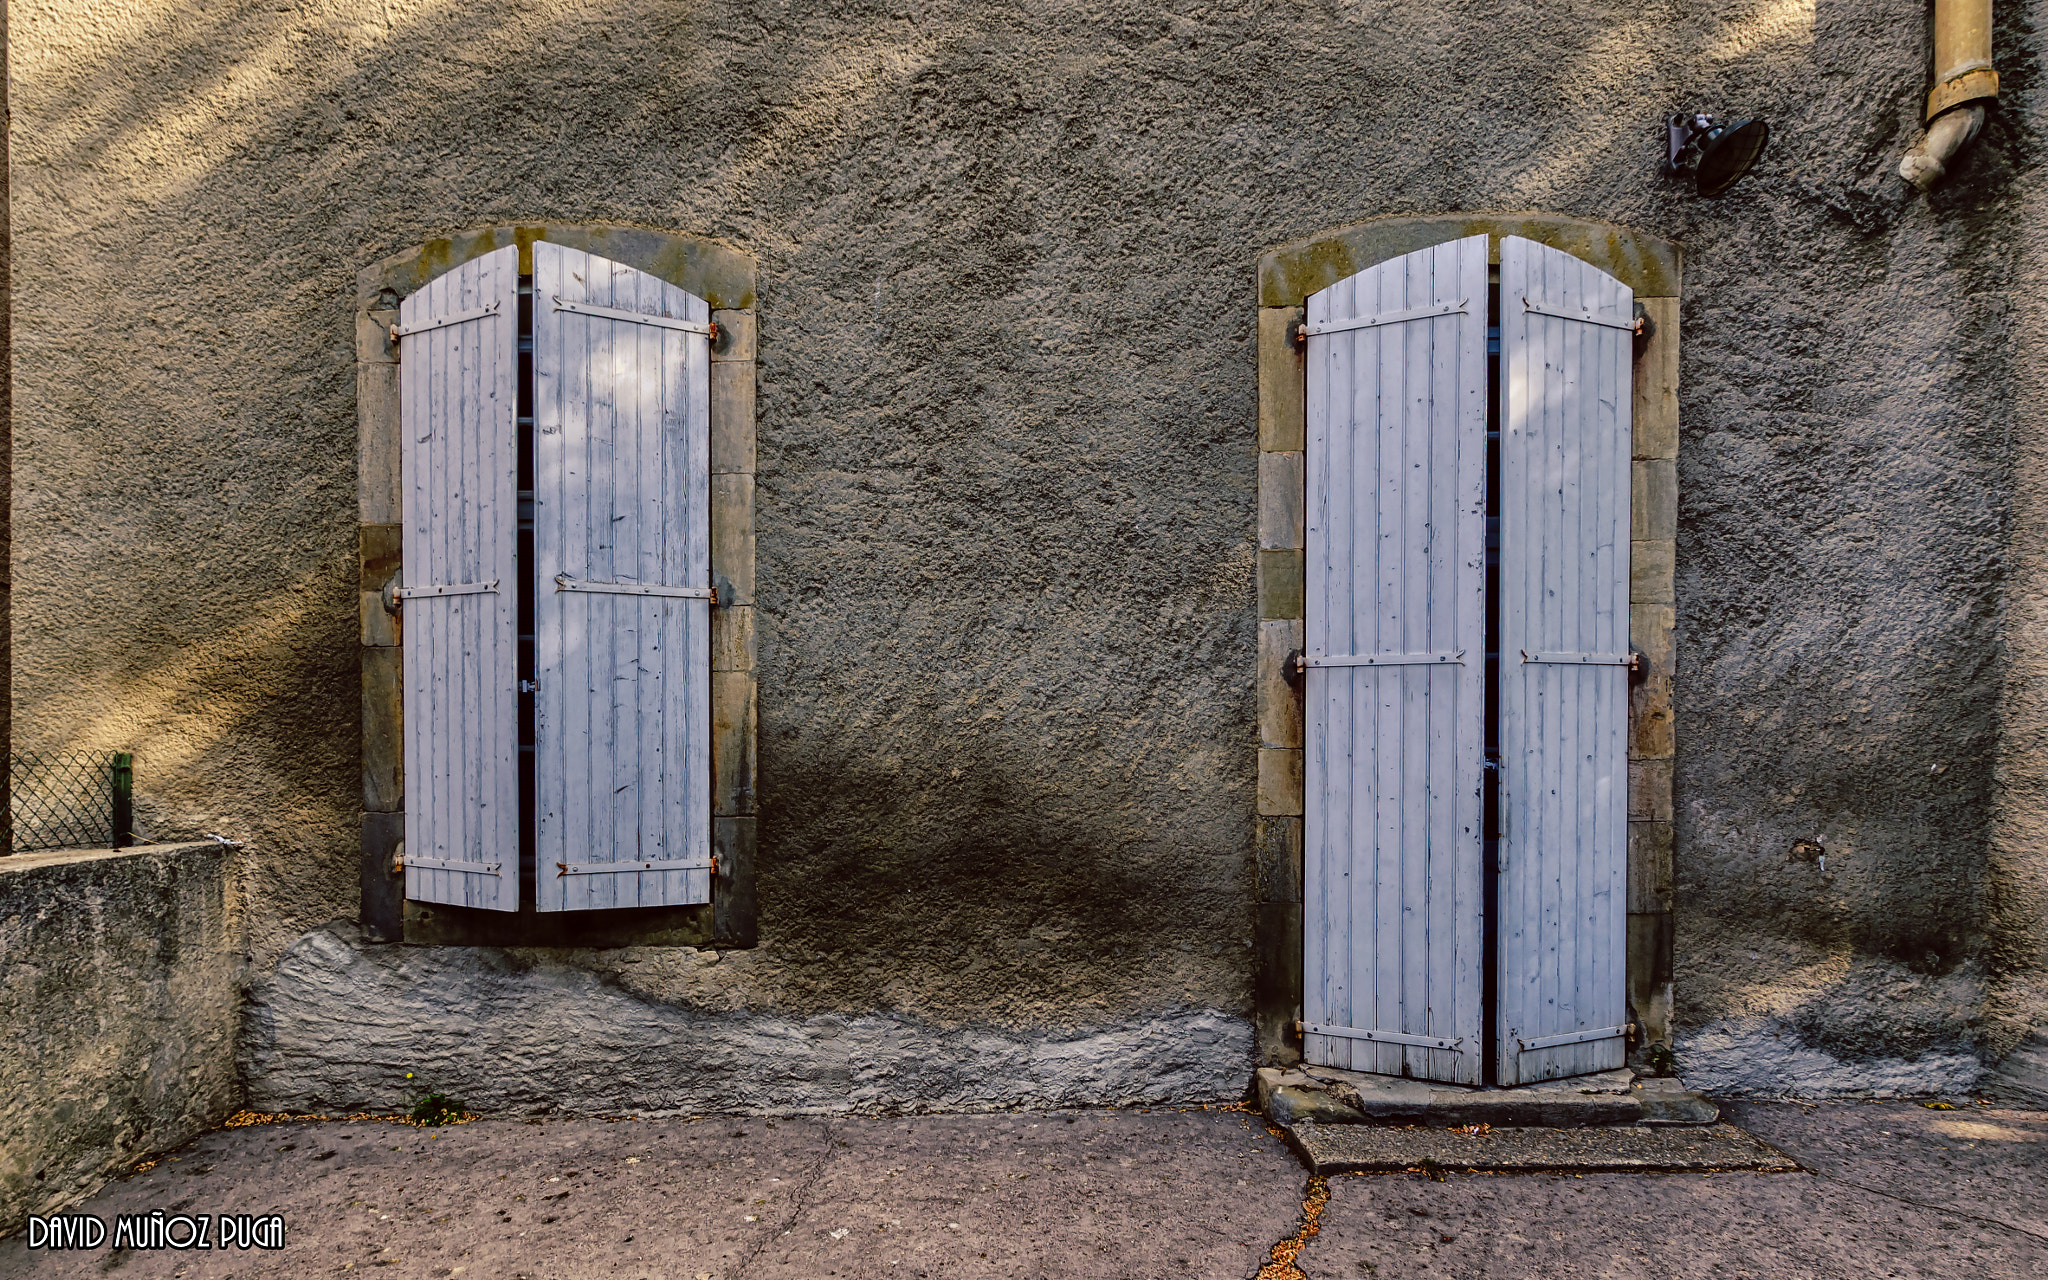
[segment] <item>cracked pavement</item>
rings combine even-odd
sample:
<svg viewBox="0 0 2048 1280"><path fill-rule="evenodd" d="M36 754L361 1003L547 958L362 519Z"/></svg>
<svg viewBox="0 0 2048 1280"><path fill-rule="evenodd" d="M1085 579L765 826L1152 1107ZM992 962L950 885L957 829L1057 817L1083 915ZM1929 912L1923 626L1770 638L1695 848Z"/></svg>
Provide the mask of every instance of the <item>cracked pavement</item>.
<svg viewBox="0 0 2048 1280"><path fill-rule="evenodd" d="M883 1118L486 1119L436 1130L360 1121L292 1122L213 1131L74 1208L85 1214L279 1212L287 1228L283 1250L28 1252L23 1233L0 1241L0 1277L385 1277L674 1280L772 1280L779 1277L1250 1277L1272 1263L1268 1276L1643 1277L2037 1277L2048 1270L2048 1112L1890 1102L1834 1105L1730 1104L1727 1117L1799 1159L1806 1172L1787 1174L1338 1175L1294 1272L1271 1261L1272 1248L1300 1231L1307 1174L1257 1117L1234 1111L1173 1109Z"/></svg>

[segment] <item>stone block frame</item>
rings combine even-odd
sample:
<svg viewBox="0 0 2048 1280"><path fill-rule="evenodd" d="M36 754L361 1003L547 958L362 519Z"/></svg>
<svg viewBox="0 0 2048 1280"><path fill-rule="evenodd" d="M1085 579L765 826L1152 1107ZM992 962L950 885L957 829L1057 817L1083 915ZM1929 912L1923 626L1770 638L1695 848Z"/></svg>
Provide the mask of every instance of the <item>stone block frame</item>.
<svg viewBox="0 0 2048 1280"><path fill-rule="evenodd" d="M1301 1059L1301 1038L1295 1030L1303 998L1303 711L1300 692L1283 677L1284 659L1304 641L1306 356L1295 338L1307 296L1380 262L1446 241L1486 233L1497 265L1500 237L1513 234L1569 253L1628 283L1655 329L1637 348L1634 366L1631 528L1631 644L1646 657L1647 677L1631 686L1629 709L1627 991L1640 1026L1636 1052L1652 1044L1670 1045L1673 965L1673 719L1678 347L1682 253L1677 244L1604 222L1541 213L1387 218L1340 228L1272 249L1260 257L1257 271L1258 493L1257 789L1254 1017L1259 1065L1289 1065Z"/></svg>
<svg viewBox="0 0 2048 1280"><path fill-rule="evenodd" d="M664 945L751 947L756 943L757 650L755 621L756 267L750 255L705 239L634 227L537 223L500 226L435 239L377 262L358 273L354 315L358 401L359 595L362 717L361 924L369 941L451 945L589 946ZM657 276L708 301L718 329L710 370L711 564L719 599L712 616L713 901L707 905L573 913L502 913L407 901L397 860L403 835L402 619L386 609L384 591L401 569L400 407L398 358L389 335L405 296L453 267L510 244L519 246L521 275L532 274L531 244L539 240L588 251Z"/></svg>

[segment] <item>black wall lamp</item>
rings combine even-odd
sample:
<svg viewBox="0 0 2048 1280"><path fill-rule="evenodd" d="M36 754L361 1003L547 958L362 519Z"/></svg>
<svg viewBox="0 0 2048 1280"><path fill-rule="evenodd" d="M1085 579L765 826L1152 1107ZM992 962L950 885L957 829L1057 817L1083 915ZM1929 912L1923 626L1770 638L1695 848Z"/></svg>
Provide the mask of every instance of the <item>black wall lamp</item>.
<svg viewBox="0 0 2048 1280"><path fill-rule="evenodd" d="M1686 172L1685 162L1690 158L1699 196L1716 197L1747 173L1760 157L1769 139L1769 125L1760 118L1737 119L1724 124L1707 114L1679 112L1666 118L1667 156L1661 171L1668 177L1680 177Z"/></svg>

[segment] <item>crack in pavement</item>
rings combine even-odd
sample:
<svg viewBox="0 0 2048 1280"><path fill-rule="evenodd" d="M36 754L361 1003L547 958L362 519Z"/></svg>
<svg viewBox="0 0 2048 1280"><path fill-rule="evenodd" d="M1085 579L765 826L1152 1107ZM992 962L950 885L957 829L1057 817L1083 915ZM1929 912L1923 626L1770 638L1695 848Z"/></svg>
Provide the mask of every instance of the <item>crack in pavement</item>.
<svg viewBox="0 0 2048 1280"><path fill-rule="evenodd" d="M1942 1204L1917 1199L1845 1179L1801 1162L1805 1171L1840 1185L1917 1207L1998 1227L2047 1242L2048 1235L2014 1223Z"/></svg>
<svg viewBox="0 0 2048 1280"><path fill-rule="evenodd" d="M1331 1196L1325 1178L1311 1174L1308 1180L1302 1202L1303 1214L1301 1227L1294 1235L1274 1244L1269 1251L1269 1261L1260 1267L1253 1280L1307 1280L1306 1274L1300 1267L1297 1260L1320 1230L1320 1218Z"/></svg>
<svg viewBox="0 0 2048 1280"><path fill-rule="evenodd" d="M1840 1177L1821 1168L1818 1162L1777 1143L1766 1143L1797 1163L1800 1171L1854 1189L1909 1205L1998 1227L2047 1242L2048 1234L2001 1219L1938 1203L1925 1201Z"/></svg>
<svg viewBox="0 0 2048 1280"><path fill-rule="evenodd" d="M773 1228L759 1236L755 1244L744 1251L731 1272L732 1280L743 1280L759 1255L773 1242L789 1235L805 1207L808 1194L821 1178L838 1142L837 1131L828 1123L824 1123L824 1148L793 1190L790 1212L780 1223L780 1231Z"/></svg>

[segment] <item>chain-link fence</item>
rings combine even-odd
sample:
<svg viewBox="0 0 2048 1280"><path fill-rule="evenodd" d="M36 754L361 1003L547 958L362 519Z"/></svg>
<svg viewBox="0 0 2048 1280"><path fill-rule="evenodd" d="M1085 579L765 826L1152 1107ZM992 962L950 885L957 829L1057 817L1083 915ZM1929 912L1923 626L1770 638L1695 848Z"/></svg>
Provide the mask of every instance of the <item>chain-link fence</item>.
<svg viewBox="0 0 2048 1280"><path fill-rule="evenodd" d="M132 843L132 756L127 753L89 752L24 752L10 757L12 844L15 852L78 847L125 847Z"/></svg>

